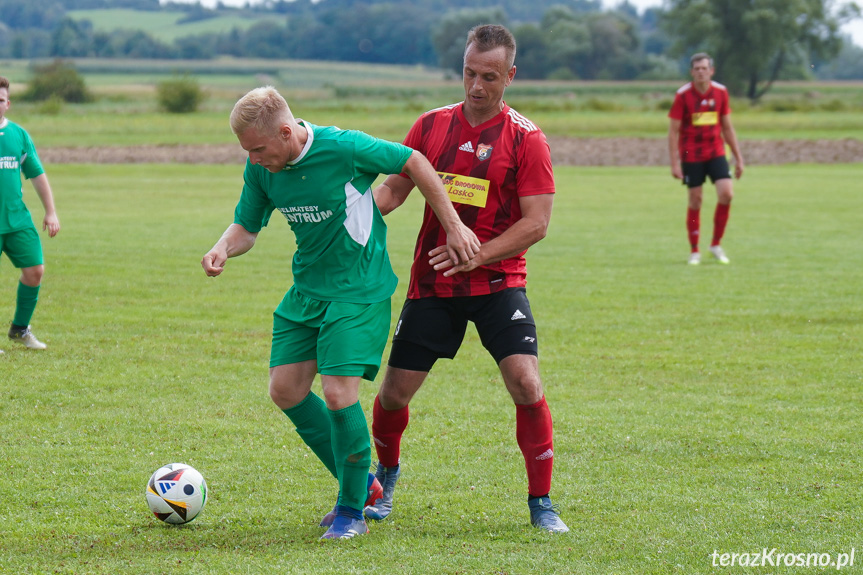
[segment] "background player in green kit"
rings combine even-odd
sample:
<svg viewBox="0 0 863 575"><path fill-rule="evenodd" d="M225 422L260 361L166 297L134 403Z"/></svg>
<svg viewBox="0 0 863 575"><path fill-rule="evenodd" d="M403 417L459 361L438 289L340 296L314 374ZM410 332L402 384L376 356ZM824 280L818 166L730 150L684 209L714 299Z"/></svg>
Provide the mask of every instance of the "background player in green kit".
<svg viewBox="0 0 863 575"><path fill-rule="evenodd" d="M400 144L379 140L361 132L316 126L294 117L283 97L272 87L254 89L238 101L231 114L231 128L249 157L245 167L243 188L232 223L201 263L208 276L220 275L228 258L241 255L253 247L257 235L275 210L284 215L295 235L297 248L291 261L294 283L274 313L269 390L272 400L290 419L299 435L338 480L340 489L336 506L320 524L329 528L322 539L348 538L369 532L361 512L369 497L370 479L371 448L367 422L357 397L361 379L374 380L388 336L391 315L390 300L397 283L386 248L386 228L370 188L379 174L409 173L447 231L447 249L458 261L467 261L480 250L476 236L460 221L435 170L422 154ZM316 373L320 373L324 400L310 391Z"/></svg>
<svg viewBox="0 0 863 575"><path fill-rule="evenodd" d="M4 117L10 106L9 81L0 75L0 253L5 254L16 268L22 269L18 286L15 313L8 334L9 338L19 342L31 349L45 349L46 345L36 339L30 330L30 322L36 306L44 269L42 246L30 213L23 201L23 194L21 174L31 181L43 205L45 212L42 226L52 238L60 231L60 223L55 210L52 190L29 134L21 127Z"/></svg>

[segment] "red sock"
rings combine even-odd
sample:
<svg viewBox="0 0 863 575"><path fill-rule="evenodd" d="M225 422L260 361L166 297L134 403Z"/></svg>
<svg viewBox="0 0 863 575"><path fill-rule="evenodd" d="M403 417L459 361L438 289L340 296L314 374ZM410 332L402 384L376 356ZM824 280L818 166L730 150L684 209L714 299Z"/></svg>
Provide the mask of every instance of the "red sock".
<svg viewBox="0 0 863 575"><path fill-rule="evenodd" d="M409 406L391 411L385 410L382 406L378 397L376 396L373 409L372 438L374 442L379 462L385 467L393 467L399 465L400 457L400 443L402 435L408 425L409 417Z"/></svg>
<svg viewBox="0 0 863 575"><path fill-rule="evenodd" d="M694 210L688 207L687 212L687 218L686 223L689 241L693 252L698 252L699 235L700 225L700 210Z"/></svg>
<svg viewBox="0 0 863 575"><path fill-rule="evenodd" d="M528 479L528 491L530 496L544 496L550 493L553 463L553 427L551 414L544 396L540 401L532 405L516 405L516 438L525 460Z"/></svg>
<svg viewBox="0 0 863 575"><path fill-rule="evenodd" d="M729 216L730 208L730 204L721 204L717 203L714 218L714 233L711 246L719 245L724 233Z"/></svg>

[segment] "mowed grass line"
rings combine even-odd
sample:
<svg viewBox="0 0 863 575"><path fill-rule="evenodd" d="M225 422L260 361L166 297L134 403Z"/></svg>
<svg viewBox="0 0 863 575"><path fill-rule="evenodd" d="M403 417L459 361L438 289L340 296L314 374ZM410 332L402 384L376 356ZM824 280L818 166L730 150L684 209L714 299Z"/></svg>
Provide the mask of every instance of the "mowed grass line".
<svg viewBox="0 0 863 575"><path fill-rule="evenodd" d="M259 22L272 21L272 16L245 17L235 14L222 14L206 19L182 23L180 22L188 15L182 11L161 11L157 12L129 9L85 9L67 11L68 17L79 22L86 20L91 22L94 30L98 32L114 32L118 30L140 30L163 42L173 42L179 38L209 33L227 33L234 29L244 30Z"/></svg>
<svg viewBox="0 0 863 575"><path fill-rule="evenodd" d="M396 511L390 521L372 525L372 535L340 545L319 545L317 522L333 503L336 487L265 394L271 313L290 282L291 233L276 217L250 253L230 262L223 278L206 279L197 262L229 223L241 182L240 166L55 166L50 168L64 230L45 244L48 270L33 330L51 346L43 354L10 347L0 361L0 495L1 571L29 573L160 573L180 569L190 573L370 573L385 569L408 573L710 573L712 552L848 552L859 543L861 367L861 259L854 236L862 201L852 189L863 173L861 166L752 167L739 183L725 245L733 264L686 267L685 190L662 169L560 168L550 236L529 251L529 290L539 328L542 372L556 427L554 498L573 532L550 538L527 525L523 462L515 444L513 407L473 329L455 361L442 361L413 403ZM184 528L165 527L148 514L142 492L152 470L170 461L185 461L205 473L212 495L201 517ZM394 318L403 297L421 205L415 197L387 219L393 263L402 280L394 300ZM10 315L16 274L5 258L0 263L0 298ZM377 383L363 385L361 402L369 413ZM714 200L708 192L702 218L707 239ZM38 201L29 187L27 200L39 215Z"/></svg>
<svg viewBox="0 0 863 575"><path fill-rule="evenodd" d="M26 127L40 149L48 147L93 147L195 144L232 144L236 141L230 131L227 118L234 103L245 93L244 89L228 90L206 102L202 111L192 114L164 114L156 110L155 89L146 88L152 95L138 101L105 102L93 105L66 105L62 122L57 122L57 116L40 114L33 104L17 104L10 119ZM419 114L437 107L432 102L422 101L399 103L377 101L348 103L322 95L318 101L288 99L296 116L319 125L331 125L360 130L393 141L401 141ZM540 126L551 137L595 138L636 137L662 139L667 138L668 122L666 111L654 109L646 111L603 112L581 111L523 111L525 115ZM779 113L746 111L734 114L733 119L745 150L746 139L767 139L772 140L863 139L863 116L858 112ZM463 98L454 92L447 102L454 103ZM246 89L251 89L262 83L250 80Z"/></svg>

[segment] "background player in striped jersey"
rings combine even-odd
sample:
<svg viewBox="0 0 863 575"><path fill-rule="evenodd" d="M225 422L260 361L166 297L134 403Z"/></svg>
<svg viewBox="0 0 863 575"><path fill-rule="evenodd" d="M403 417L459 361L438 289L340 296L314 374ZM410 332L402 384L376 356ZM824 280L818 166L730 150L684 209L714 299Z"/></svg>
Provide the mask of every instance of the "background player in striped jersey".
<svg viewBox="0 0 863 575"><path fill-rule="evenodd" d="M715 72L712 59L707 53L697 53L691 57L690 72L693 80L678 90L669 114L670 124L668 139L672 177L682 179L689 191L686 225L691 248L688 264L697 266L701 261L699 249L700 219L704 182L708 175L716 187L718 201L714 216L714 233L709 250L720 263L728 264L729 260L720 244L729 217L730 205L733 195L733 184L725 150L725 141L730 146L735 162L735 177L739 179L743 174L744 162L731 121L728 92L725 86L711 80Z"/></svg>
<svg viewBox="0 0 863 575"><path fill-rule="evenodd" d="M17 341L31 349L45 349L46 345L36 339L30 330L29 324L36 307L44 270L44 261L41 243L29 211L23 201L21 174L30 179L44 208L45 214L42 225L50 237L54 237L60 230L60 223L56 213L52 190L29 134L21 127L4 117L10 106L8 78L0 76L0 253L5 254L16 268L22 269L17 291L15 311L8 335L10 339Z"/></svg>
<svg viewBox="0 0 863 575"><path fill-rule="evenodd" d="M376 475L383 485L383 497L364 510L367 517L381 520L391 513L395 485L400 473L400 441L409 421L408 405L438 358L453 358L461 344L468 321L473 321L482 341L499 366L505 384L515 404L517 442L525 458L528 480L528 503L532 525L551 532L569 531L549 499L553 461L553 426L538 369L537 333L526 292L525 251L547 234L555 189L549 148L543 131L503 102L504 91L514 78L515 39L505 27L486 25L473 28L467 37L463 73L465 101L422 114L403 142L427 156L443 180L461 220L473 230L482 243L478 256L465 263L454 262L444 251L442 226L432 212L426 208L417 240L406 301L397 324L387 370L374 406L373 435L379 460ZM403 203L415 183L404 174L390 176L375 191L375 199L384 215Z"/></svg>

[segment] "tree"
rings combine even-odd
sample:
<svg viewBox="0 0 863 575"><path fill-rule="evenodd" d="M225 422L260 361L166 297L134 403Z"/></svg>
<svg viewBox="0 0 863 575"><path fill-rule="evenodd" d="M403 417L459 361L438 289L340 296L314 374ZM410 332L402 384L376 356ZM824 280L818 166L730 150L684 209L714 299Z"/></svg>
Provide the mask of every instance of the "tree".
<svg viewBox="0 0 863 575"><path fill-rule="evenodd" d="M819 61L813 58L813 65L815 69L816 76L820 79L835 80L859 80L863 79L863 47L855 45L850 37L845 37L843 40L843 46L837 57L831 61Z"/></svg>
<svg viewBox="0 0 863 575"><path fill-rule="evenodd" d="M698 51L707 51L715 59L716 79L726 85L732 94L744 95L755 102L769 90L773 82L794 62L803 62L807 53L823 59L835 58L843 44L837 30L843 20L859 13L859 8L853 3L834 6L832 0L668 0L670 6L662 22L674 40L671 51L680 57Z"/></svg>
<svg viewBox="0 0 863 575"><path fill-rule="evenodd" d="M196 79L187 74L180 75L176 73L172 78L161 82L157 86L157 98L160 109L172 113L191 113L196 111L205 98L205 95Z"/></svg>
<svg viewBox="0 0 863 575"><path fill-rule="evenodd" d="M525 23L511 30L516 40L517 50L516 62L517 68L517 77L524 79L545 79L551 71L548 66L547 50L545 40L545 35L538 25L531 23Z"/></svg>
<svg viewBox="0 0 863 575"><path fill-rule="evenodd" d="M76 21L66 16L52 34L50 52L53 57L86 57L92 55L93 33L91 22L87 20Z"/></svg>
<svg viewBox="0 0 863 575"><path fill-rule="evenodd" d="M22 99L33 101L42 101L54 98L67 102L81 103L90 101L94 98L87 88L82 77L71 62L66 62L58 59L50 63L33 67L34 72L33 77L29 83L27 91L22 95Z"/></svg>
<svg viewBox="0 0 863 575"><path fill-rule="evenodd" d="M555 76L562 78L568 75L588 79L633 78L640 72L642 57L637 51L639 43L635 21L621 12L591 13L576 13L562 5L549 9L543 16L541 27L545 32L546 54Z"/></svg>
<svg viewBox="0 0 863 575"><path fill-rule="evenodd" d="M285 57L313 59L391 63L433 63L433 53L430 41L430 22L436 16L423 7L397 3L384 3L371 5L357 3L349 10L339 9L338 6L319 9L317 16L305 15L288 18L286 42L282 43ZM329 6L329 2L320 2L321 5Z"/></svg>
<svg viewBox="0 0 863 575"><path fill-rule="evenodd" d="M561 6L555 6L546 11L540 25L541 29L545 32L546 52L548 65L553 77L562 79L584 77L585 72L584 66L590 57L591 51L591 35L588 27L581 17L568 8Z"/></svg>
<svg viewBox="0 0 863 575"><path fill-rule="evenodd" d="M506 13L500 9L467 9L446 13L432 30L432 42L438 57L440 67L449 70L454 70L461 76L463 65L463 59L467 34L469 30L475 26L483 24L492 24L507 25Z"/></svg>

